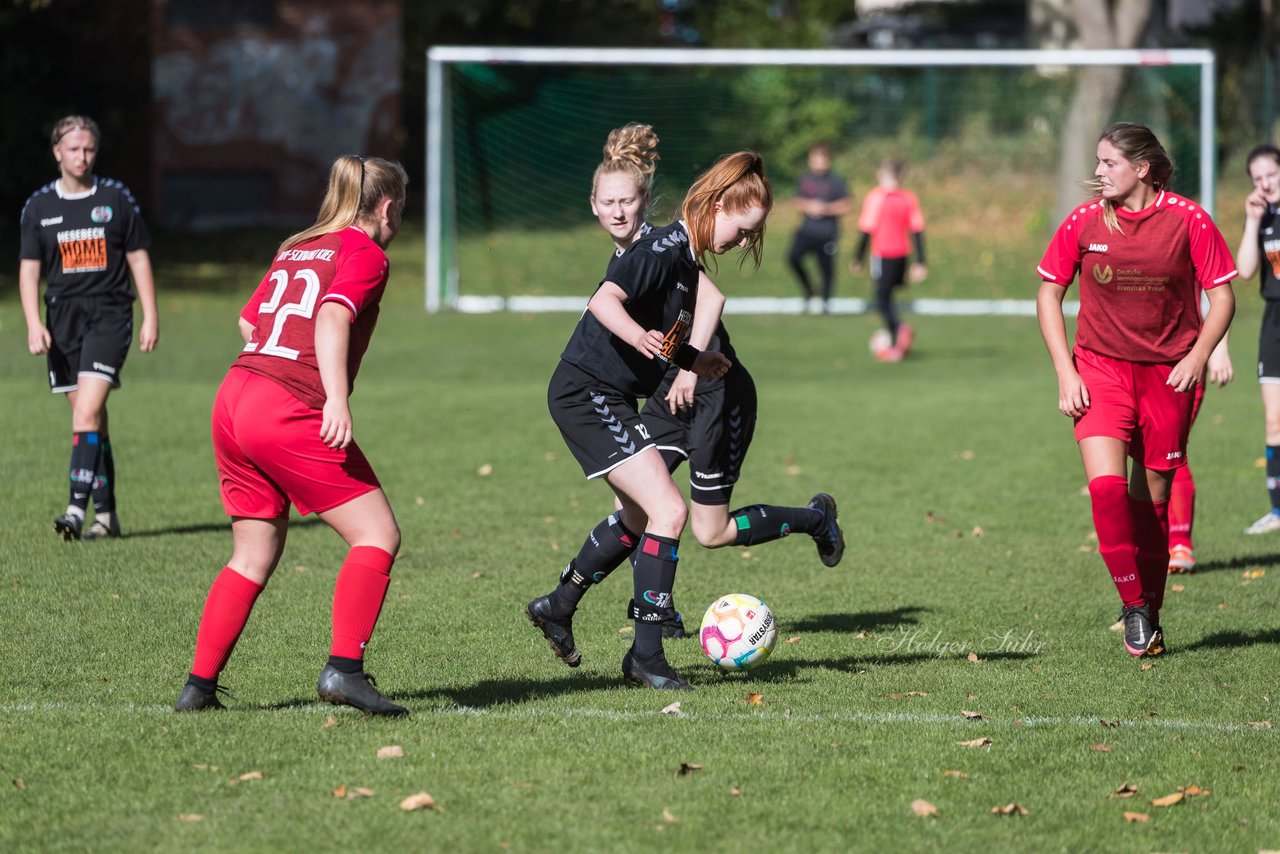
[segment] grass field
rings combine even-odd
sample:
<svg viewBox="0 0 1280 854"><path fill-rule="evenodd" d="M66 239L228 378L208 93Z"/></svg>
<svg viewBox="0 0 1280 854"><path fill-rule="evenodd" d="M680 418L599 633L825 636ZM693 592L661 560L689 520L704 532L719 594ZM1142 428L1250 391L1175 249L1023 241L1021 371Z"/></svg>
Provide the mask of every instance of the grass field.
<svg viewBox="0 0 1280 854"><path fill-rule="evenodd" d="M586 532L610 507L605 487L584 482L545 411L545 384L574 320L570 316L425 316L421 310L421 242L394 246L396 273L354 400L357 435L378 470L404 530L404 545L368 662L386 692L413 711L407 720L377 720L317 703L313 685L328 649L328 610L341 544L323 525L296 520L285 555L222 679L234 695L229 713L177 716L168 711L188 671L201 602L230 549L206 431L214 388L238 349L234 317L267 256L265 246L204 247L220 264L159 262L163 292L161 350L132 356L111 413L126 539L93 545L57 542L48 525L65 501L67 411L43 385L42 362L26 354L22 317L11 288L0 299L0 427L6 437L0 511L0 850L780 850L979 850L1252 851L1280 848L1280 773L1276 721L1280 541L1239 534L1264 508L1260 405L1250 377L1258 312L1252 283L1241 285L1234 386L1210 391L1191 445L1201 507L1196 530L1202 572L1178 580L1162 619L1172 652L1143 669L1109 629L1118 601L1094 548L1082 474L1033 319L918 318L919 356L899 365L873 364L865 350L872 317L730 318L734 341L761 388L760 426L734 503L802 503L820 488L838 496L850 546L843 565L827 571L802 536L750 550L705 551L685 539L676 602L694 617L722 592L752 592L772 605L786 639L761 671L727 678L714 671L691 641L669 641L668 656L698 687L680 697L623 688L619 672L630 587L624 573L589 594L575 623L584 666L565 669L520 613L528 599L549 589ZM401 799L428 791L442 809L405 813ZM1166 808L1151 801L1193 785L1209 792ZM1002 273L1001 290L1026 281L1017 269ZM917 798L938 808L934 818L912 814ZM378 749L395 744L403 757L378 759ZM1025 815L990 814L1013 802Z"/></svg>

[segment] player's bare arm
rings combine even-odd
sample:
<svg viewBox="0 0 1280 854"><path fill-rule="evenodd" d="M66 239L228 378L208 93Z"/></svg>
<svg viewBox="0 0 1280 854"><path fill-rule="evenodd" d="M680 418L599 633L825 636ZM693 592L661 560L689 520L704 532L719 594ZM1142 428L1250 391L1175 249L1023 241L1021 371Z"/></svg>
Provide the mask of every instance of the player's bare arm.
<svg viewBox="0 0 1280 854"><path fill-rule="evenodd" d="M144 352L152 352L158 344L158 317L156 293L152 267L147 249L140 249L126 253L126 260L130 269L142 312L142 321L139 337L139 347Z"/></svg>
<svg viewBox="0 0 1280 854"><path fill-rule="evenodd" d="M632 346L651 360L661 352L664 337L658 330L645 330L631 318L624 307L628 296L619 286L611 282L604 282L589 301L588 309L611 333Z"/></svg>
<svg viewBox="0 0 1280 854"><path fill-rule="evenodd" d="M40 260L24 259L20 261L19 276L19 288L22 307L28 330L28 349L33 356L47 353L52 342L52 338L40 315L39 300Z"/></svg>
<svg viewBox="0 0 1280 854"><path fill-rule="evenodd" d="M1203 327L1190 353L1173 367L1167 383L1178 392L1190 391L1204 374L1205 366L1210 354L1226 334L1235 311L1235 301L1233 291L1229 282L1204 291L1209 301L1209 310L1204 319Z"/></svg>
<svg viewBox="0 0 1280 854"><path fill-rule="evenodd" d="M1065 319L1062 307L1067 289L1052 282L1042 281L1037 296L1037 315L1042 335L1058 378L1059 394L1059 411L1069 417L1078 417L1084 414L1090 405L1088 391L1074 366L1067 339Z"/></svg>
<svg viewBox="0 0 1280 854"><path fill-rule="evenodd" d="M317 315L315 329L315 344L317 363L326 397L320 433L321 440L332 449L344 449L351 443L353 436L353 423L348 401L350 387L348 372L348 358L352 313L343 305L335 301L322 303Z"/></svg>

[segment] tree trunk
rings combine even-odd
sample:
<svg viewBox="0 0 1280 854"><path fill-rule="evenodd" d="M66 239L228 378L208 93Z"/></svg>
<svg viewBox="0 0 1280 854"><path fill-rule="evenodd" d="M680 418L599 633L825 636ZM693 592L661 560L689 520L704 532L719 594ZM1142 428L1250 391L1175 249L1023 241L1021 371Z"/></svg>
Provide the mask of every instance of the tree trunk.
<svg viewBox="0 0 1280 854"><path fill-rule="evenodd" d="M1097 137L1110 122L1127 76L1126 68L1114 66L1089 66L1078 69L1076 83L1063 128L1054 224L1061 222L1073 207L1089 195L1085 185L1094 169ZM1126 49L1136 47L1143 36L1152 13L1152 0L1073 0L1072 7L1082 46L1088 49Z"/></svg>

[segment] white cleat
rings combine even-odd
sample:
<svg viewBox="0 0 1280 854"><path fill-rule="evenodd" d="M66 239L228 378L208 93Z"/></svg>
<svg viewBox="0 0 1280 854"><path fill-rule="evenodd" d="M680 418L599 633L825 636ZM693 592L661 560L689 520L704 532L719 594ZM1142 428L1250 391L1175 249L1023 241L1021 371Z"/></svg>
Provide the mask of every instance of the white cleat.
<svg viewBox="0 0 1280 854"><path fill-rule="evenodd" d="M1245 534L1255 535L1267 533L1280 530L1280 513L1271 511L1248 527L1243 530Z"/></svg>

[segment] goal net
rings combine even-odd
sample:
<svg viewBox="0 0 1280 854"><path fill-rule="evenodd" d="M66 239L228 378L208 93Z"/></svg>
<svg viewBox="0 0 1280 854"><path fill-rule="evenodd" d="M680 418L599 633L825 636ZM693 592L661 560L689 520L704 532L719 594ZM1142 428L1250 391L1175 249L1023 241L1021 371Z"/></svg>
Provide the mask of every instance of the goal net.
<svg viewBox="0 0 1280 854"><path fill-rule="evenodd" d="M1060 210L1087 197L1097 133L1112 120L1136 121L1152 127L1178 164L1173 187L1212 209L1214 182L1213 54L1207 51L835 51L434 47L428 51L426 303L428 310L581 310L603 273L612 245L589 210L590 181L609 130L635 120L653 125L661 141L650 222L673 220L688 184L721 154L749 147L763 153L776 196L762 268L754 273L726 257L715 274L734 311L798 311L803 307L785 257L798 214L789 203L811 142L830 142L836 171L852 190L854 213L844 219L836 310L864 310L865 284L856 287L842 268L856 242L856 212L881 159L892 155L907 163L903 184L919 194L927 221L931 283L915 295L940 300L984 299L984 310L999 310L1003 301L1031 296L1026 287ZM1084 68L1123 69L1115 107L1087 135L1087 151L1063 152L1065 125ZM1070 199L1060 198L1058 174L1065 156L1079 164Z"/></svg>

